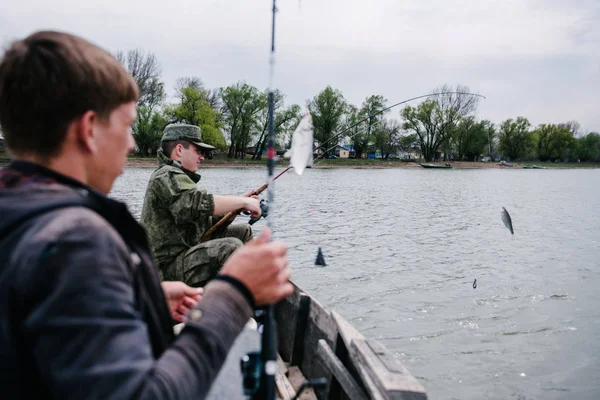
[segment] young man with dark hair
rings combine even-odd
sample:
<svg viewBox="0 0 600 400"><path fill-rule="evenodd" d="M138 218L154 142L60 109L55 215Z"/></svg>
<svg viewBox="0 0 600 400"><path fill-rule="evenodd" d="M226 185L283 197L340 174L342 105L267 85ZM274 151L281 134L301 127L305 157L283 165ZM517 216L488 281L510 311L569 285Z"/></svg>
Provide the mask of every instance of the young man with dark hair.
<svg viewBox="0 0 600 400"><path fill-rule="evenodd" d="M96 398L103 399L200 399L206 395L237 335L248 321L255 306L274 303L293 292L287 262L287 247L281 242L270 242L267 228L260 237L235 251L227 261L218 276L205 287L201 301L198 290L179 282L160 282L144 231L123 204L107 197L116 177L123 172L127 154L135 145L130 129L136 117L137 86L125 69L106 51L75 35L44 31L14 42L0 60L0 124L14 162L0 170L0 363L0 392L4 399ZM190 317L177 339L173 332L174 320L182 320L185 313Z"/></svg>

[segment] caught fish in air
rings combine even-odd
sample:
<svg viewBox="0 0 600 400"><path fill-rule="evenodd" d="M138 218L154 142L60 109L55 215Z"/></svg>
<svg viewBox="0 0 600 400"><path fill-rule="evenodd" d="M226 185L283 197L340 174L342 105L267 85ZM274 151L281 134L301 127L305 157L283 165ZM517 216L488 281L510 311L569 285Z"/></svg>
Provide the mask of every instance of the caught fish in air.
<svg viewBox="0 0 600 400"><path fill-rule="evenodd" d="M511 234L513 234L514 236L514 232L511 218L508 212L505 208L506 207L502 206L502 210L501 215L502 220L505 226L510 230Z"/></svg>
<svg viewBox="0 0 600 400"><path fill-rule="evenodd" d="M310 113L306 113L293 133L291 149L284 154L284 158L290 158L290 165L298 175L302 175L302 174L306 167L312 167L313 161L313 146L314 142L313 137L313 130L312 117Z"/></svg>

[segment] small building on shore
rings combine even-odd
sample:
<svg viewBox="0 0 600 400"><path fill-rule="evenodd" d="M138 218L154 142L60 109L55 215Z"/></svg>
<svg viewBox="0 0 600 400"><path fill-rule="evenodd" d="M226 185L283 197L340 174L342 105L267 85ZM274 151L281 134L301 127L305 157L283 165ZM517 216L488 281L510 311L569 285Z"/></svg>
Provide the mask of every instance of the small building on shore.
<svg viewBox="0 0 600 400"><path fill-rule="evenodd" d="M338 145L334 148L333 152L333 156L334 155L338 158L349 158L350 151L346 147Z"/></svg>

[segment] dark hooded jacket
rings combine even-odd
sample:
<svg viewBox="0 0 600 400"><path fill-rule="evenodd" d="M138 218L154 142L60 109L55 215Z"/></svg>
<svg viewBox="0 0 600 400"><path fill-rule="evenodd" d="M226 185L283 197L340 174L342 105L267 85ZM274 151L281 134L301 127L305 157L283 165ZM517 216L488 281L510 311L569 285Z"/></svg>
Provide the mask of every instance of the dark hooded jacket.
<svg viewBox="0 0 600 400"><path fill-rule="evenodd" d="M191 320L176 339L173 333L173 325L144 231L131 215L124 204L111 199L76 181L35 164L15 162L0 172L0 393L4 399L30 398L35 399L201 399L207 393L235 339L251 315L252 307L247 291L222 280L215 280L205 287L205 293Z"/></svg>

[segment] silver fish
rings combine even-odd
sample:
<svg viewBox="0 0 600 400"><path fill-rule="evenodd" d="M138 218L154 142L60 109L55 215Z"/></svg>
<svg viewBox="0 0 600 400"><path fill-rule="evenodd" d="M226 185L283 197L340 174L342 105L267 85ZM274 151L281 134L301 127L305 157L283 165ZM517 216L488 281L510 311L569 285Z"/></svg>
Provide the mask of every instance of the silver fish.
<svg viewBox="0 0 600 400"><path fill-rule="evenodd" d="M292 136L292 140L291 149L284 154L284 158L290 158L290 166L292 166L297 175L302 175L303 171L308 167L312 167L313 163L314 128L312 122L312 117L310 113L306 113L303 117Z"/></svg>
<svg viewBox="0 0 600 400"><path fill-rule="evenodd" d="M514 234L514 231L511 218L508 212L505 208L506 207L502 206L502 210L501 215L502 220L505 226L510 230L511 234Z"/></svg>

